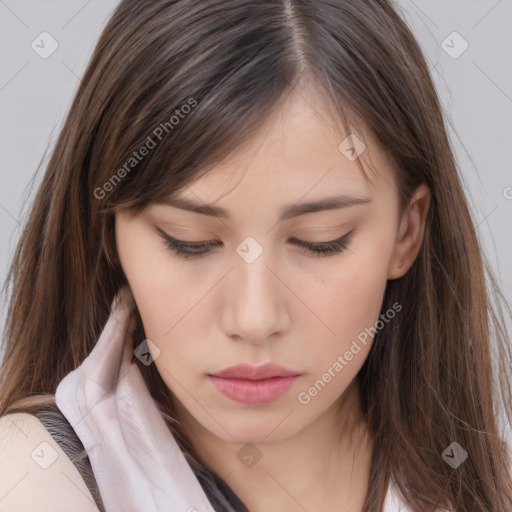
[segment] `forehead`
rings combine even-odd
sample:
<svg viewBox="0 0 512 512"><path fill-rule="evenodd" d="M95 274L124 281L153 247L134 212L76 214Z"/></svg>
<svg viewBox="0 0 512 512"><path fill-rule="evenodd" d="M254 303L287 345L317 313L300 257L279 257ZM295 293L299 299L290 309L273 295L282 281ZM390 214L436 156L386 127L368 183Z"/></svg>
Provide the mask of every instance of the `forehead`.
<svg viewBox="0 0 512 512"><path fill-rule="evenodd" d="M370 130L365 129L361 122L357 131L347 132L333 118L328 106L316 95L305 89L299 92L293 91L246 143L236 148L228 157L209 168L208 172L190 184L176 196L186 197L192 195L203 202L225 204L233 201L271 204L273 198L283 198L278 203L298 201L302 199L317 199L328 195L343 194L364 197L378 195L392 199L397 194L390 160L387 152L376 140ZM362 163L371 181L367 180L359 168Z"/></svg>

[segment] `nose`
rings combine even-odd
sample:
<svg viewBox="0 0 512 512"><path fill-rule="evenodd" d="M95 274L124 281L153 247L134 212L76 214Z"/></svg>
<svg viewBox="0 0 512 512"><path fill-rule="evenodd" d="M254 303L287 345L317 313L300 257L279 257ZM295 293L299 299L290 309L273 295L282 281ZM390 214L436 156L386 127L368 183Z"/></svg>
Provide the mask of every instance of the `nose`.
<svg viewBox="0 0 512 512"><path fill-rule="evenodd" d="M290 325L290 317L291 293L282 281L286 282L286 276L280 276L278 271L272 267L268 268L264 252L256 261L249 263L242 261L238 262L230 273L225 283L227 298L224 305L222 320L224 332L236 341L243 341L259 345L264 344L287 331Z"/></svg>

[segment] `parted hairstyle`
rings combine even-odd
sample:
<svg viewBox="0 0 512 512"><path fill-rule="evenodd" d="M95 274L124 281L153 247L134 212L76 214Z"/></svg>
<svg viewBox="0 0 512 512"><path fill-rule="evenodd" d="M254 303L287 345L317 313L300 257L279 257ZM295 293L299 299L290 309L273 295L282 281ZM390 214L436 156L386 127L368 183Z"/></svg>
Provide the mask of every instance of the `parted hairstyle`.
<svg viewBox="0 0 512 512"><path fill-rule="evenodd" d="M45 172L26 220L4 289L9 296L8 318L3 338L5 353L0 375L0 415L23 411L38 415L67 448L102 511L101 499L84 448L53 402L56 386L89 355L108 317L113 296L126 281L117 254L114 235L114 211L126 208L139 213L149 204L182 189L249 139L282 101L299 89L300 78L308 77L348 133L360 134L367 128L392 158L402 213L415 188L425 182L433 194L421 250L411 268L401 278L388 281L382 307L385 312L396 301L403 305L402 313L376 333L370 353L357 376L363 410L374 444L364 512L379 512L391 477L413 511L425 512L441 506L459 512L511 512L512 506L511 463L500 422L512 423L510 374L512 359L503 306L511 314L482 251L447 132L446 121L424 55L398 9L389 0L206 0L122 0L103 30L49 158ZM169 390L154 367L138 363L150 391L192 467L205 476L201 481L217 510L243 510L217 476L205 468L175 416ZM441 453L455 440L470 454L456 470L444 461ZM140 315L135 340L145 339ZM131 159L144 145L148 150L143 158ZM371 179L358 159L366 180Z"/></svg>

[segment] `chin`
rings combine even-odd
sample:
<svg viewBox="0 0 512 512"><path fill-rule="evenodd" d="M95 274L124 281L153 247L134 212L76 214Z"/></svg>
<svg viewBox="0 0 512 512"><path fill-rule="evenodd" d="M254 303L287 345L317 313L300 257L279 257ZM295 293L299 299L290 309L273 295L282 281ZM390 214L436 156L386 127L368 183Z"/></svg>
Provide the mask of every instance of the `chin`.
<svg viewBox="0 0 512 512"><path fill-rule="evenodd" d="M217 418L220 424L209 422L202 427L210 431L210 433L227 442L239 444L253 443L254 444L261 444L278 442L290 437L300 429L300 425L284 425L283 419L287 417L288 412L284 413L277 418L274 413L270 419L268 415L262 415L258 418L257 413L250 415L244 411L240 411L239 419L231 417L228 419L224 416L218 415ZM219 425L225 425L226 430Z"/></svg>

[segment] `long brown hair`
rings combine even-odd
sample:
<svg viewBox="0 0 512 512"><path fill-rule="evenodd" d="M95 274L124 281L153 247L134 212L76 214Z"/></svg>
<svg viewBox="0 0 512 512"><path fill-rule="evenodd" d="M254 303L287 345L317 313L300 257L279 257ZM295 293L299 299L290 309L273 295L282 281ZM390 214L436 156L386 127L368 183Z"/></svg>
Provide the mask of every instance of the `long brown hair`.
<svg viewBox="0 0 512 512"><path fill-rule="evenodd" d="M126 281L115 250L114 213L118 207L136 211L186 186L254 134L274 108L298 85L300 77L308 76L350 133L359 133L357 119L362 120L393 159L402 209L416 187L425 182L433 193L423 243L415 263L402 278L389 281L381 310L386 311L395 301L403 305L403 312L376 334L370 354L357 377L361 389L363 409L375 444L364 512L380 511L389 479L393 478L412 510L424 512L440 506L462 512L510 512L512 505L511 460L497 419L501 403L505 422L512 423L510 370L512 357L501 303L506 303L483 256L447 135L440 103L423 55L409 28L388 0L218 0L198 3L187 0L122 0L101 35L53 151L18 246L6 285L12 285L4 342L5 354L1 372L0 415L22 411L36 412L39 395L52 395L61 379L80 364L91 351L105 323L114 294ZM169 392L154 366L140 365L146 384L191 463L200 460L174 418ZM456 470L444 461L441 453L455 440L470 454ZM146 337L139 317L136 340ZM144 146L150 149L142 159L133 157ZM68 426L65 435L71 438L75 432Z"/></svg>

